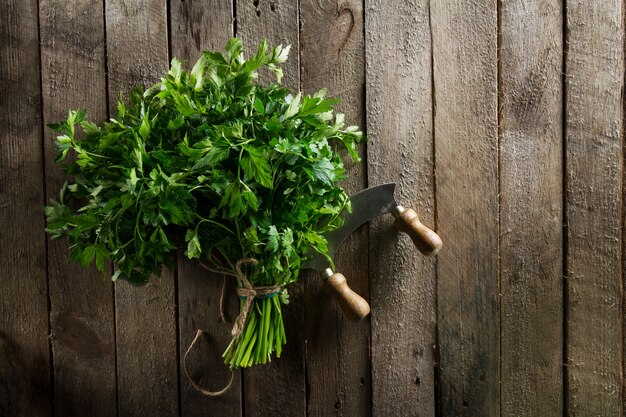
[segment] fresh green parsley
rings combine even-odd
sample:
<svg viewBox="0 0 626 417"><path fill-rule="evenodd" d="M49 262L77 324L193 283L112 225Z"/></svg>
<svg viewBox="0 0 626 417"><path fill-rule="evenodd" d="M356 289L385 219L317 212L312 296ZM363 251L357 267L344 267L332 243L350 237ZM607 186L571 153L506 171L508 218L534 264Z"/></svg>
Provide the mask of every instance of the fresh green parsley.
<svg viewBox="0 0 626 417"><path fill-rule="evenodd" d="M269 48L264 40L253 55L245 60L240 39L229 40L224 53L205 51L190 71L184 70L179 60L173 58L170 71L160 82L145 90L139 87L130 92L128 101L118 100L116 116L101 124L88 121L86 111L70 111L66 121L49 126L56 131L57 161L62 164L69 178L56 199L45 208L48 232L53 240L68 236L72 259L86 266L93 263L103 273L109 260L114 263L113 280L120 279L139 285L160 274L163 267L173 268L176 253L181 251L189 258L200 260L219 270L233 272L236 261L249 257L259 260L249 277L253 285L287 285L297 279L302 262L311 255L328 251L323 233L341 226L340 212L349 208L349 198L337 182L345 177L345 168L336 146L343 145L354 160L358 160L356 146L363 136L356 126L345 127L343 115L332 113L337 100L325 98L325 90L312 95L294 94L279 84L283 73L279 65L287 60L289 47ZM279 356L285 340L279 297L256 299L245 329L224 354L230 367L248 366L269 360L273 351ZM275 73L276 82L265 85L257 83L259 69ZM280 300L286 301L286 290Z"/></svg>

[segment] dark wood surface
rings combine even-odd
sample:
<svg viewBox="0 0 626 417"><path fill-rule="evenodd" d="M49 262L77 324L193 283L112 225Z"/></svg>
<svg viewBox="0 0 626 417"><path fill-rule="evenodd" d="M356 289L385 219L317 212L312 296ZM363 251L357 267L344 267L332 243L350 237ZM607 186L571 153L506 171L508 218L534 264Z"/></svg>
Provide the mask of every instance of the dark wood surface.
<svg viewBox="0 0 626 417"><path fill-rule="evenodd" d="M69 261L68 240L48 241L48 269L52 355L54 368L54 415L115 416L117 412L116 393L115 330L113 296L113 287L111 281L94 270L85 271L80 265ZM42 109L45 124L65 119L68 109L87 108L91 119L101 121L107 116L105 61L105 44L104 11L99 2L81 1L73 4L63 1L52 0L39 2L41 45ZM53 163L55 158L54 133L49 129L44 129L44 142L46 177L46 197L58 199L58 193L66 178L61 168Z"/></svg>
<svg viewBox="0 0 626 417"><path fill-rule="evenodd" d="M498 185L498 17L496 1L469 2L468 1L431 2L431 17L433 53L435 178L437 227L446 247L438 254L437 273L437 310L439 355L440 413L446 416L496 417L500 415L500 331Z"/></svg>
<svg viewBox="0 0 626 417"><path fill-rule="evenodd" d="M367 155L369 185L374 186L389 182L397 182L396 196L399 203L418 212L422 221L431 227L435 226L435 216L431 32L428 1L401 1L396 8L387 7L384 0L366 1L367 117L368 150ZM372 403L374 415L415 416L433 416L435 411L435 381L436 259L423 257L416 249L408 236L395 231L391 215L370 223L370 278L372 318ZM392 37L379 35L392 32L399 35Z"/></svg>
<svg viewBox="0 0 626 417"><path fill-rule="evenodd" d="M186 0L25 0L0 0L0 222L0 417L29 416L417 416L622 416L624 412L623 226L624 154L624 4L616 0L599 2L407 0L391 3L378 0L216 0L209 2ZM203 49L221 49L232 35L240 36L250 51L265 36L271 44L292 45L283 84L310 94L325 86L350 124L359 124L370 140L359 148L361 162L347 164L349 175L342 185L351 192L395 181L397 202L416 210L422 222L438 231L445 243L437 259L422 256L407 236L394 230L389 214L357 230L340 249L335 263L351 288L371 302L372 314L360 323L351 323L324 292L318 274L306 271L291 289L291 304L283 307L288 343L282 357L265 366L237 372L231 390L220 398L207 398L194 390L182 369L182 359L198 328L207 332L189 356L190 371L207 389L221 389L231 375L220 359L239 306L229 279L225 324L218 314L222 277L179 257L177 267L142 288L111 282L93 270L86 270L68 261L66 242L47 240L42 206L57 195L64 176L54 164L54 134L44 125L62 118L70 108L87 108L92 119L101 120L114 111L120 91L158 81L175 55L191 66Z"/></svg>
<svg viewBox="0 0 626 417"><path fill-rule="evenodd" d="M500 255L501 277L501 416L538 415L563 415L563 216L562 145L563 123L562 98L563 31L560 2L539 0L531 2L514 1L504 3L501 12L501 41L500 60L501 66L500 89L500 226L501 248Z"/></svg>
<svg viewBox="0 0 626 417"><path fill-rule="evenodd" d="M369 349L370 327L369 317L356 324L347 319L334 301L321 291L322 281L316 273L305 280L305 319L307 382L307 416L367 416L371 414L371 386ZM329 96L342 99L336 109L346 114L346 123L364 126L365 107L364 102L364 66L363 9L360 1L301 1L300 55L301 59L301 86L305 93L312 94L323 88L327 88ZM346 276L348 285L365 299L369 298L368 265L362 255L368 253L367 226L363 226L347 239L338 252L335 260L336 270ZM366 185L366 168L363 159L361 163L346 162L348 177L343 183L346 190L352 193L361 189ZM360 155L364 154L364 147L360 147Z"/></svg>
<svg viewBox="0 0 626 417"><path fill-rule="evenodd" d="M143 287L134 287L124 281L115 284L116 349L118 416L176 415L179 411L179 380L178 375L176 305L174 272L164 270L162 274ZM112 0L105 3L109 114L115 114L120 91L126 92L137 84L149 86L157 82L169 67L167 7L164 1Z"/></svg>
<svg viewBox="0 0 626 417"><path fill-rule="evenodd" d="M2 227L0 234L0 396L0 416L52 416L52 367L49 340L49 330L47 267L47 239L40 233L45 224L41 207L45 200L44 169L42 146L41 83L40 75L38 12L36 0L2 2L3 17L0 21L0 82L2 89L0 104L0 220Z"/></svg>
<svg viewBox="0 0 626 417"><path fill-rule="evenodd" d="M565 178L567 237L566 255L567 297L566 375L567 393L565 402L572 415L623 415L623 370L616 367L615 363L622 363L623 343L623 316L622 251L623 135L624 34L623 3L618 1L607 1L596 3L576 3L567 8L568 29L565 68L566 73Z"/></svg>

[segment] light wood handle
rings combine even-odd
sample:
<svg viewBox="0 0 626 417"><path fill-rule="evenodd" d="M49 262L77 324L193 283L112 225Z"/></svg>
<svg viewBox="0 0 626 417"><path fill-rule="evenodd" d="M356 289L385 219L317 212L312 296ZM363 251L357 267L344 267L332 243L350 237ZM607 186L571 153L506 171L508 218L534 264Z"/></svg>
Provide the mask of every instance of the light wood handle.
<svg viewBox="0 0 626 417"><path fill-rule="evenodd" d="M357 322L361 320L370 313L370 307L367 301L355 292L347 285L346 278L340 273L333 273L324 281L323 290L337 301L341 309L350 320Z"/></svg>
<svg viewBox="0 0 626 417"><path fill-rule="evenodd" d="M411 209L406 209L397 216L394 224L397 229L408 234L419 251L428 256L434 256L439 252L443 245L441 238L432 230L424 225L420 220L416 212Z"/></svg>

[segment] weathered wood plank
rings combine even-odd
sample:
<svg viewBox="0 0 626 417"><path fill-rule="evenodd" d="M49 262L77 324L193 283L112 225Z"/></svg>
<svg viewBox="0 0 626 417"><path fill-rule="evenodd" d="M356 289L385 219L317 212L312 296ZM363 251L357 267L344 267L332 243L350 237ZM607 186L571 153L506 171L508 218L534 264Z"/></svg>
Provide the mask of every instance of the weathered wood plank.
<svg viewBox="0 0 626 417"><path fill-rule="evenodd" d="M503 2L501 8L501 119L500 123L501 245L501 396L503 416L554 416L563 414L563 324L562 165L562 5L557 0Z"/></svg>
<svg viewBox="0 0 626 417"><path fill-rule="evenodd" d="M176 0L170 0L171 51L173 56L186 61L190 68L205 50L216 50L223 51L225 45L234 34L233 29L233 3L229 0L220 0L211 3L210 7L203 3L198 3Z"/></svg>
<svg viewBox="0 0 626 417"><path fill-rule="evenodd" d="M566 378L568 390L565 400L569 415L609 416L622 415L622 332L621 233L623 146L623 83L624 79L623 2L614 0L601 2L567 2L566 102L566 196L567 242L567 305Z"/></svg>
<svg viewBox="0 0 626 417"><path fill-rule="evenodd" d="M281 357L266 365L244 370L244 406L247 416L283 415L302 416L306 415L306 396L304 350L304 286L302 280L310 275L302 274L299 282L289 286L290 304L283 307L283 312L287 342ZM283 66L284 75L282 83L294 92L299 91L299 40L298 7L297 3L289 0L260 0L255 2L247 1L237 1L237 36L242 39L249 55L265 37L270 47L280 45L291 45L289 59ZM260 74L260 82L264 83L275 82L275 76L265 72Z"/></svg>
<svg viewBox="0 0 626 417"><path fill-rule="evenodd" d="M172 272L165 272L161 278L154 278L144 287L135 288L124 282L117 282L115 287L118 405L119 416L178 415L178 377L175 284ZM166 1L106 0L106 27L109 85L109 112L114 114L120 91L126 92L138 84L148 86L158 81L168 69L168 51Z"/></svg>
<svg viewBox="0 0 626 417"><path fill-rule="evenodd" d="M432 103L431 42L428 1L402 1L391 8L382 0L367 0L365 11L366 20L367 128L368 137L367 154L368 176L370 186L391 182L397 182L396 198L405 206L415 208L422 221L432 227L434 220L434 180ZM435 343L435 286L435 260L421 255L408 237L394 230L392 216L386 216L371 223L369 234L369 260L371 275L370 293L372 310L372 397L373 416L435 416L435 389L433 347Z"/></svg>
<svg viewBox="0 0 626 417"><path fill-rule="evenodd" d="M223 276L204 270L181 254L179 258L178 271L179 281L179 296L180 356L181 412L182 416L194 416L206 414L208 410L218 416L241 416L241 372L236 370L231 389L219 397L208 397L200 393L193 387L184 371L183 362L184 355L196 335L198 328L206 332L200 341L189 354L188 362L190 375L204 388L211 391L218 391L225 387L231 377L231 370L223 363L222 354L231 340L230 333L232 322L238 313L239 305L237 298L232 296L235 291L232 278L227 277L230 285L226 286L225 313L228 323L222 322L219 315L219 302L222 289Z"/></svg>
<svg viewBox="0 0 626 417"><path fill-rule="evenodd" d="M371 384L369 351L370 323L369 317L358 324L350 322L327 295L320 290L322 282L316 274L303 278L305 285L305 301L307 388L307 415L314 416L349 415L371 416ZM338 110L345 112L347 122L364 126L364 55L363 10L361 1L353 0L343 1L307 1L301 1L301 30L300 34L301 56L301 85L305 93L312 93L322 88L328 88L328 96L342 98ZM368 300L369 297L369 277L368 264L362 258L368 251L367 227L362 227L344 243L335 260L337 270L345 275L351 288ZM350 194L366 186L365 163L348 163L348 179L341 184ZM364 146L359 150L363 156Z"/></svg>
<svg viewBox="0 0 626 417"><path fill-rule="evenodd" d="M177 368L174 283L171 272L167 272L160 277L153 278L151 282L143 287L137 288L123 281L115 284L116 310L117 372L118 411L120 416L178 415L178 372Z"/></svg>
<svg viewBox="0 0 626 417"><path fill-rule="evenodd" d="M446 245L438 257L438 321L441 403L441 415L491 417L500 414L500 373L498 229L498 159L497 10L496 1L478 2L455 1L431 3L434 67L436 198L439 233Z"/></svg>
<svg viewBox="0 0 626 417"><path fill-rule="evenodd" d="M230 323L222 323L219 318L219 302L223 279L222 275L206 271L180 253L178 271L178 288L180 355L181 361L179 365L182 371L184 354L195 336L197 329L202 329L206 332L205 337L189 355L189 367L192 375L203 387L216 391L224 387L231 376L230 370L223 362L221 355L230 341ZM172 55L186 61L188 69L194 64L203 50L222 50L233 34L233 5L231 0L214 2L210 6L197 2L170 0L171 18L171 45ZM205 414L209 409L213 415L226 416L241 416L241 391L240 372L236 372L235 379L230 390L219 398L210 398L194 390L183 370L180 374L182 416L193 416ZM236 317L238 306L235 297L229 298L226 307L230 318ZM232 296L232 287L227 295Z"/></svg>
<svg viewBox="0 0 626 417"><path fill-rule="evenodd" d="M48 242L48 269L51 312L50 317L54 371L54 409L56 415L116 416L115 338L112 283L109 278L94 270L86 270L69 259L66 239ZM69 109L88 109L91 120L102 121L106 116L106 93L103 5L101 1L73 1L41 0L40 5L40 16L43 116L45 124L65 119ZM54 132L46 128L44 133L47 198L58 198L58 192L66 178L61 168L53 163L55 158Z"/></svg>
<svg viewBox="0 0 626 417"><path fill-rule="evenodd" d="M248 50L248 54L251 54L264 37L270 46L285 45L291 45L291 51L289 55L289 59L283 66L284 75L282 84L295 91L299 89L300 82L299 75L300 70L299 63L299 12L297 2L286 0L270 0L246 1L238 0L236 4L237 14L237 37L241 38ZM272 74L260 74L260 81L265 82L276 81Z"/></svg>
<svg viewBox="0 0 626 417"><path fill-rule="evenodd" d="M48 298L46 266L46 237L43 231L45 226L42 211L44 200L41 115L40 63L39 59L37 1L7 1L2 4L3 16L0 23L0 81L3 96L0 102L0 221L2 225L0 236L0 270L2 274L0 281L0 365L0 416L48 416L52 414L51 399L51 369L48 338Z"/></svg>

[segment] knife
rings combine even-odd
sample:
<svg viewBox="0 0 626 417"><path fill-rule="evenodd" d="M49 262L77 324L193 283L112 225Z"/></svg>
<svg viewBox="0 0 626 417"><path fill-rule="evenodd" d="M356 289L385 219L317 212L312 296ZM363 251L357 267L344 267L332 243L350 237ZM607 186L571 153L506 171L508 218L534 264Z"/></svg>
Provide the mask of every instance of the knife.
<svg viewBox="0 0 626 417"><path fill-rule="evenodd" d="M396 202L394 194L396 183L388 183L360 191L350 197L352 212L342 212L343 226L325 234L328 245L327 255L332 258L346 237L363 224L382 214L391 213L395 219L394 226L400 231L407 233L411 238L415 246L424 254L430 256L435 255L442 248L442 241L437 234L422 223L414 210L405 208ZM354 321L359 321L369 314L370 308L366 300L349 288L345 276L331 269L327 257L323 254L316 254L302 265L302 269L309 268L318 271L324 281L323 290L336 300L348 318Z"/></svg>

